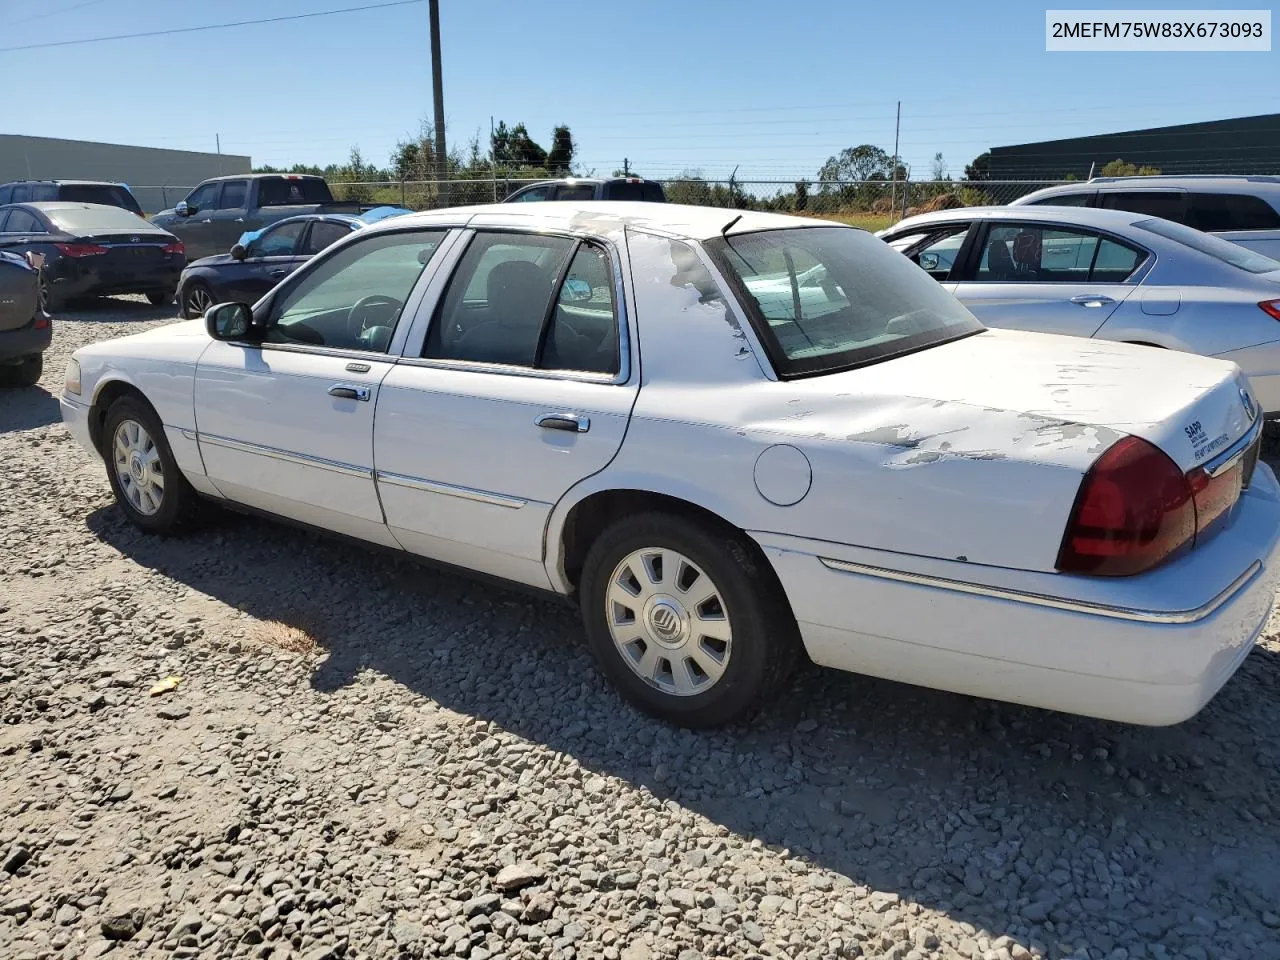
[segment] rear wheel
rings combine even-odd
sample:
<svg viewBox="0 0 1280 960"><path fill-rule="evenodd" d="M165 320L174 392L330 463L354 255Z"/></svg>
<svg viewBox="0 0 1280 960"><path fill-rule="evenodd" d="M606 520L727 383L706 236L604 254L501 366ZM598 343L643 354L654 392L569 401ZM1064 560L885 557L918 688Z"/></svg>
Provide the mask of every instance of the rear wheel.
<svg viewBox="0 0 1280 960"><path fill-rule="evenodd" d="M43 373L43 360L42 355L38 354L23 359L19 363L0 366L0 385L12 387L27 387L35 385Z"/></svg>
<svg viewBox="0 0 1280 960"><path fill-rule="evenodd" d="M782 589L758 552L744 537L670 513L646 513L618 520L599 536L586 557L580 599L584 624L593 651L603 670L627 699L647 713L689 727L712 727L750 716L778 689L794 662L799 645L797 628Z"/></svg>
<svg viewBox="0 0 1280 960"><path fill-rule="evenodd" d="M171 303L174 299L176 290L171 289L170 290L150 292L146 294L147 299L151 305L158 307Z"/></svg>
<svg viewBox="0 0 1280 960"><path fill-rule="evenodd" d="M146 532L167 535L180 532L197 521L200 510L199 497L180 471L165 437L161 423L149 406L135 396L125 396L115 401L107 411L101 443L109 481L118 503L130 521Z"/></svg>
<svg viewBox="0 0 1280 960"><path fill-rule="evenodd" d="M181 293L181 305L184 318L191 319L202 317L209 307L213 305L213 293L203 281L195 280L185 286Z"/></svg>

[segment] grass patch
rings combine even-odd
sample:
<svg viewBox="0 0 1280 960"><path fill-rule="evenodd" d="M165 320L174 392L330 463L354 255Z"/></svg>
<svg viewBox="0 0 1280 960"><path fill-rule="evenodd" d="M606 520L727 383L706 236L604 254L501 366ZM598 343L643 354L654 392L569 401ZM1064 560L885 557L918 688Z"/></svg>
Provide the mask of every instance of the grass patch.
<svg viewBox="0 0 1280 960"><path fill-rule="evenodd" d="M819 214L812 214L805 212L800 212L795 215L840 222L874 232L887 228L897 222L898 218L888 214L880 214L868 212L835 212Z"/></svg>

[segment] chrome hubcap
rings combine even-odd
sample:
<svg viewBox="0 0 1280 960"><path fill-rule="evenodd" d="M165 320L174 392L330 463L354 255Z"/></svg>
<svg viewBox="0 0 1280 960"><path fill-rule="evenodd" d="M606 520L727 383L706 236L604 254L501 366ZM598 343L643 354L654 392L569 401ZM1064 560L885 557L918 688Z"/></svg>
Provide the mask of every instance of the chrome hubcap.
<svg viewBox="0 0 1280 960"><path fill-rule="evenodd" d="M145 516L153 515L160 509L164 491L164 479L162 461L154 441L142 425L132 420L123 420L117 427L113 440L113 455L114 467L121 490L132 507Z"/></svg>
<svg viewBox="0 0 1280 960"><path fill-rule="evenodd" d="M187 304L189 312L202 315L208 308L211 304L212 300L211 296L201 287L195 287L187 293Z"/></svg>
<svg viewBox="0 0 1280 960"><path fill-rule="evenodd" d="M632 552L617 565L610 579L605 600L607 621L612 639L627 666L650 686L674 696L690 696L706 692L722 677L730 658L733 631L721 592L709 576L678 551L664 548L645 548Z"/></svg>

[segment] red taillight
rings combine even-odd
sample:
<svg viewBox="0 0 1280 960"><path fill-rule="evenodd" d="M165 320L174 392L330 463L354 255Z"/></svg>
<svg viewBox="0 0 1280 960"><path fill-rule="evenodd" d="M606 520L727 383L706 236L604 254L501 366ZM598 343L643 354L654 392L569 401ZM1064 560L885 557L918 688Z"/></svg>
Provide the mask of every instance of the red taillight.
<svg viewBox="0 0 1280 960"><path fill-rule="evenodd" d="M185 255L185 247L183 242L179 241L175 241L164 246L162 251L167 255Z"/></svg>
<svg viewBox="0 0 1280 960"><path fill-rule="evenodd" d="M105 254L109 251L106 247L95 244L83 243L54 243L55 247L64 255L75 258L80 258Z"/></svg>
<svg viewBox="0 0 1280 960"><path fill-rule="evenodd" d="M1057 568L1064 572L1111 576L1131 575L1151 568L1184 545L1193 543L1196 532L1196 504L1189 480L1168 456L1145 440L1130 436L1118 441L1097 460L1086 475L1077 496L1058 557Z"/></svg>
<svg viewBox="0 0 1280 960"><path fill-rule="evenodd" d="M1258 305L1261 309L1274 319L1280 320L1280 300L1259 301Z"/></svg>

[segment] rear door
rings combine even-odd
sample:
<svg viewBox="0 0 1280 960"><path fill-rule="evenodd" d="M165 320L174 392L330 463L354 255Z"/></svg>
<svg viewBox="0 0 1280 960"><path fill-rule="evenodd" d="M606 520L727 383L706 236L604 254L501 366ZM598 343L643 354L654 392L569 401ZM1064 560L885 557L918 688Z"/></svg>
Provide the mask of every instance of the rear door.
<svg viewBox="0 0 1280 960"><path fill-rule="evenodd" d="M953 292L985 325L1085 337L1091 337L1136 287L1135 277L1149 258L1147 252L1111 236L1081 228L1039 222L989 221L981 224Z"/></svg>
<svg viewBox="0 0 1280 960"><path fill-rule="evenodd" d="M548 586L543 560L543 537L550 510L575 483L605 467L620 447L639 383L631 371L622 280L626 276L623 250L566 235L480 230L469 234L453 273L427 299L439 305L416 321L403 358L381 384L374 438L378 482L388 525L406 550L532 585Z"/></svg>

